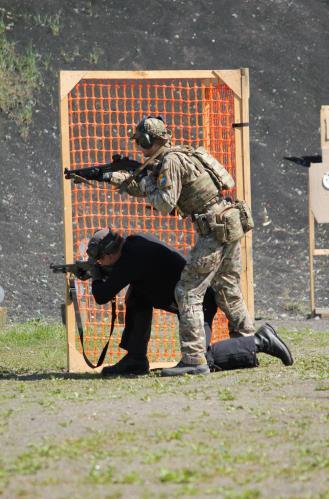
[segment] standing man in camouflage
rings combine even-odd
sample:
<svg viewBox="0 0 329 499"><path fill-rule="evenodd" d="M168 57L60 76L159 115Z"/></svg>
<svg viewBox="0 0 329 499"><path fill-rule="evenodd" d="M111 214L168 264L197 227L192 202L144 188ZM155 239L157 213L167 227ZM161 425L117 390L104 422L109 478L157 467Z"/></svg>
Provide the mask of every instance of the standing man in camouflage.
<svg viewBox="0 0 329 499"><path fill-rule="evenodd" d="M198 241L188 256L186 265L175 288L175 295L179 311L179 331L182 359L174 368L163 369L162 374L168 376L187 374L208 374L209 370L205 356L205 344L204 321L202 305L205 292L210 285L215 290L216 302L228 319L230 337L254 335L254 326L242 297L240 282L241 265L240 260L240 240L243 234L240 212L232 203L223 198L222 191L234 187L234 181L225 168L202 148L195 149L185 146L175 146L171 144L171 136L161 118L149 117L142 120L137 126L132 138L146 158L151 158L153 168L151 173L141 179L132 177L126 172L116 172L105 174L104 178L123 192L136 196L143 196L158 210L164 213L169 213L176 207L183 217L190 216L199 235Z"/></svg>

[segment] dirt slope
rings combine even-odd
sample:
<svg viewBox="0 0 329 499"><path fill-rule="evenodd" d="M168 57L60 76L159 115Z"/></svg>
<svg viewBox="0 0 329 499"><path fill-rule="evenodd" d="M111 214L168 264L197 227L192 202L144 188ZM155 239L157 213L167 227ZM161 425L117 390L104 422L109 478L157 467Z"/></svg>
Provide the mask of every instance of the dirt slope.
<svg viewBox="0 0 329 499"><path fill-rule="evenodd" d="M1 195L0 200L0 283L6 294L4 305L9 308L11 318L21 320L36 316L59 317L59 304L62 300L63 290L62 280L48 272L49 263L60 259L63 252L61 193L59 170L59 153L57 89L59 69L185 69L249 67L251 80L250 110L253 207L257 226L254 232L255 298L257 315L268 316L296 313L306 315L308 295L307 228L307 168L282 158L320 155L319 116L320 105L329 103L328 87L329 5L328 1L246 0L201 0L125 1L113 0L73 1L1 0L0 5L8 40L15 41L17 53L23 53L31 43L44 82L35 96L33 119L28 139L23 141L16 126L4 113L0 113L0 133L3 141L0 150ZM318 275L321 304L328 304L325 287L328 277L324 264ZM266 206L272 223L264 228L261 220ZM322 244L328 246L328 231L322 231Z"/></svg>

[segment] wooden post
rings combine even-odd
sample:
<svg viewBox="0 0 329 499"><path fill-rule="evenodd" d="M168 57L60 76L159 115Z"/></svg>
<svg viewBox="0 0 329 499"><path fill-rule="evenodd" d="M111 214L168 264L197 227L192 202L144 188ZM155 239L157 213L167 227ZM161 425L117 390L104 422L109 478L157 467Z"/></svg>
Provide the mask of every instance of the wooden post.
<svg viewBox="0 0 329 499"><path fill-rule="evenodd" d="M7 308L5 307L0 307L0 331L5 327L7 319Z"/></svg>
<svg viewBox="0 0 329 499"><path fill-rule="evenodd" d="M309 257L310 279L310 307L312 316L329 317L329 307L323 308L316 306L315 286L314 257L329 257L329 248L316 248L315 233L315 224L329 223L329 194L328 187L324 181L325 177L328 173L329 169L329 106L322 106L320 113L320 125L322 158L322 163L311 164L309 170L308 190L309 192L308 209L309 227Z"/></svg>
<svg viewBox="0 0 329 499"><path fill-rule="evenodd" d="M250 163L249 140L249 74L248 69L241 68L241 99L236 95L234 100L235 102L235 124L243 124L243 126L235 128L236 148L236 190L237 198L245 200L251 207ZM242 273L241 282L241 286L245 301L251 316L254 317L254 301L253 278L252 243L252 233L250 230L243 239L241 245Z"/></svg>
<svg viewBox="0 0 329 499"><path fill-rule="evenodd" d="M70 168L69 124L68 109L68 94L63 96L61 91L63 84L61 71L60 76L60 84L59 88L60 102L61 141L61 173L64 211L63 215L64 225L64 254L66 263L73 263L73 244L72 219L71 183L65 180L63 171L65 167ZM67 351L67 358L68 370L71 370L72 355L75 350L75 317L73 304L69 296L69 283L67 277L66 282L66 326L68 350Z"/></svg>
<svg viewBox="0 0 329 499"><path fill-rule="evenodd" d="M315 297L314 276L314 257L315 241L314 220L314 216L311 209L310 202L310 195L309 197L308 207L309 229L309 258L310 280L310 295L311 315L314 316L315 314Z"/></svg>

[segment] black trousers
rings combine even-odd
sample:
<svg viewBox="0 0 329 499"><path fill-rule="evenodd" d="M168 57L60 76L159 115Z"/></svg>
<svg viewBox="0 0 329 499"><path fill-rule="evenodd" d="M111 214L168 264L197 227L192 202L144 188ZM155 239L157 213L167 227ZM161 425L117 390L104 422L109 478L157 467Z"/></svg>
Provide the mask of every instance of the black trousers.
<svg viewBox="0 0 329 499"><path fill-rule="evenodd" d="M147 353L147 349L151 334L152 319L154 307L130 285L125 298L126 303L125 326L121 338L120 347L126 350L132 356L136 358L145 357ZM258 366L254 336L248 337L234 338L217 342L208 347L207 358L209 365L215 369L227 370ZM208 301L204 306L205 329L207 346L210 344L212 322L217 311L217 305ZM163 310L178 315L178 309L175 303L166 307L162 307Z"/></svg>
<svg viewBox="0 0 329 499"><path fill-rule="evenodd" d="M258 362L256 354L257 352L254 336L247 337L242 337L229 339L220 341L213 344L208 348L206 356L209 367L213 370L228 370L254 367L258 366Z"/></svg>
<svg viewBox="0 0 329 499"><path fill-rule="evenodd" d="M129 286L125 299L126 304L125 325L121 338L120 347L128 351L129 354L137 358L146 356L148 344L150 338L153 312L153 306L136 292L132 286Z"/></svg>

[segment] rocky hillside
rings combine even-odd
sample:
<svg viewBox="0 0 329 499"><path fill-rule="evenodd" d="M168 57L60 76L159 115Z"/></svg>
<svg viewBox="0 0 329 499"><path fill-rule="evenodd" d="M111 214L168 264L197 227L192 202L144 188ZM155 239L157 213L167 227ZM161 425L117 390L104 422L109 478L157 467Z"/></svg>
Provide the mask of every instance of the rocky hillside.
<svg viewBox="0 0 329 499"><path fill-rule="evenodd" d="M308 156L320 156L319 116L320 106L329 103L328 83L329 79L329 2L325 0L170 0L157 1L141 0L75 0L68 2L60 0L0 0L0 131L2 143L0 151L0 284L6 293L3 305L7 307L12 321L41 317L59 318L59 306L63 299L63 281L49 272L49 263L61 259L63 252L63 231L59 166L58 73L60 69L97 69L120 70L157 69L250 68L251 88L250 113L253 209L257 226L254 232L254 254L256 315L264 317L288 315L306 315L308 308L308 259L307 196ZM316 265L319 303L327 306L329 298L326 292L328 274L325 263ZM319 235L320 244L329 247L328 230L324 226ZM271 223L263 226L265 207Z"/></svg>

